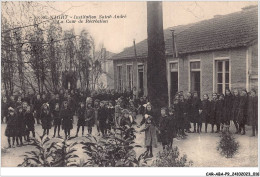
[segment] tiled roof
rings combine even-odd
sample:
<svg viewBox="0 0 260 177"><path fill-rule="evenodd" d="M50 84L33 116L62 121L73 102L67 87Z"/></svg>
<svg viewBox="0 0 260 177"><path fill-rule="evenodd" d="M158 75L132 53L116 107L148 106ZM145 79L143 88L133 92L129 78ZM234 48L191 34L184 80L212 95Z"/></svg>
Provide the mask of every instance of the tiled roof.
<svg viewBox="0 0 260 177"><path fill-rule="evenodd" d="M175 29L175 36L177 51L181 54L222 49L246 46L258 38L258 10L257 6L255 7L230 14L217 16L211 19L187 25L183 25L170 28L164 30L165 47L166 51L166 55L172 55L172 42L171 29ZM128 59L135 58L134 47L132 46L125 49L121 52L113 56L112 59ZM148 54L147 43L147 39L146 39L136 44L137 58L146 58Z"/></svg>

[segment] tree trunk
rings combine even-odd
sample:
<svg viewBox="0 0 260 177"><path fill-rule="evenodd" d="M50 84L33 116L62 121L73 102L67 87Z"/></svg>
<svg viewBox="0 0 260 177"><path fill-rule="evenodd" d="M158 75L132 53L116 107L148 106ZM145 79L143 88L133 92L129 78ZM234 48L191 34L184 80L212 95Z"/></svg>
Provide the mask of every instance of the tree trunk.
<svg viewBox="0 0 260 177"><path fill-rule="evenodd" d="M155 108L159 109L164 106L167 106L168 100L168 92L166 74L166 69L165 48L163 28L162 6L162 2L148 1L147 4L147 21L148 43L148 49L147 72L147 83L148 97L152 104Z"/></svg>

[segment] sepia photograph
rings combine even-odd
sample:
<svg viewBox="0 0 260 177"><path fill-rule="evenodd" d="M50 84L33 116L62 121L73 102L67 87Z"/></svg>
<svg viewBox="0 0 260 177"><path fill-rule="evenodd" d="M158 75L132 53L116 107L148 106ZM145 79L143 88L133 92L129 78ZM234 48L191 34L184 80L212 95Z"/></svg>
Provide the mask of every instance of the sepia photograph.
<svg viewBox="0 0 260 177"><path fill-rule="evenodd" d="M180 167L255 167L259 167L258 158L258 1L139 1L135 2L111 1L96 2L86 1L1 1L1 167ZM209 170L205 176L259 176L259 168L254 173L241 170L241 173L219 174Z"/></svg>

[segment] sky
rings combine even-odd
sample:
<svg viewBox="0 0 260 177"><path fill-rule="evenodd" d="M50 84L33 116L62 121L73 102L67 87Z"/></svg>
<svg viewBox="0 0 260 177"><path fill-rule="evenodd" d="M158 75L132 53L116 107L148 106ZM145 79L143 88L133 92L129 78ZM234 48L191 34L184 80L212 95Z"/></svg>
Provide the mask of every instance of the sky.
<svg viewBox="0 0 260 177"><path fill-rule="evenodd" d="M109 19L108 23L102 23L104 24L96 23L91 24L89 23L65 23L61 25L64 30L74 28L76 34L79 34L81 30L85 29L92 35L96 43L96 48L99 48L103 44L108 51L116 53L121 52L126 47L133 45L133 39L137 43L147 38L147 19L146 2L142 1L136 2L109 2L105 1L95 2L72 2L68 1L64 2L59 1L55 2L42 2L48 9L50 15L58 15L63 13L69 16L92 15L92 16L107 15L126 15L126 18L116 19ZM192 23L212 18L216 15L223 15L238 11L240 11L243 7L251 5L257 5L257 1L240 1L236 2L232 1L223 2L219 1L208 2L202 1L195 2L163 1L163 21L164 29L174 26Z"/></svg>

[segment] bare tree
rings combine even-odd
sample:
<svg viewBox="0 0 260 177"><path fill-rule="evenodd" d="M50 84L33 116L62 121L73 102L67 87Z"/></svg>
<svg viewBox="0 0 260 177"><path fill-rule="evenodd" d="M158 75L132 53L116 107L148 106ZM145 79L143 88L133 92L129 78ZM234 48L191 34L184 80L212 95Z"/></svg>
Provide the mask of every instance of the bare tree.
<svg viewBox="0 0 260 177"><path fill-rule="evenodd" d="M53 91L57 91L60 85L60 83L59 81L61 77L61 73L60 72L62 56L61 57L62 48L63 46L61 41L57 42L54 41L62 38L62 29L60 25L56 22L55 21L51 23L48 30L48 34L47 40L49 44L47 50L48 48L48 62L50 65L50 74L52 89Z"/></svg>
<svg viewBox="0 0 260 177"><path fill-rule="evenodd" d="M91 47L91 41L90 43L91 38L89 34L86 30L82 30L79 36L78 43L79 43L78 46L77 55L79 67L78 68L79 77L81 85L81 88L86 88L84 89L89 90L89 86L90 74L89 72L90 68L90 63L91 59L90 55Z"/></svg>

